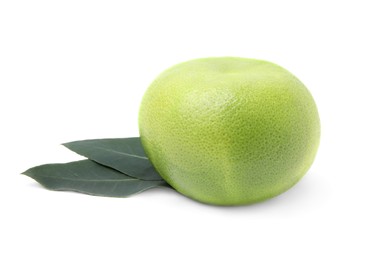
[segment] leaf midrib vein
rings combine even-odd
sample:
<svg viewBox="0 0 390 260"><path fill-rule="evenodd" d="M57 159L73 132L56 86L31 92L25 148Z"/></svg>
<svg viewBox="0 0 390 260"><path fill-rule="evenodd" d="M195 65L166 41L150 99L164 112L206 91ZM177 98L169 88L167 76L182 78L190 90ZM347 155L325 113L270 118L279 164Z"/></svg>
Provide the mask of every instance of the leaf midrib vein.
<svg viewBox="0 0 390 260"><path fill-rule="evenodd" d="M29 174L25 174L31 177L40 177L57 179L62 180L78 181L89 182L124 182L131 181L129 182L138 181L144 181L149 182L146 180L142 180L134 178L126 179L118 179L114 180L106 179L95 180L81 179L73 178L75 179L70 178L66 178L54 176L43 175Z"/></svg>
<svg viewBox="0 0 390 260"><path fill-rule="evenodd" d="M111 149L101 147L97 146L89 145L91 146L85 145L79 145L82 146L87 147L87 148L91 147L101 150L108 151L114 153L123 155L137 158L142 159L148 160L148 158L146 157L133 154L131 154L123 152L118 151Z"/></svg>

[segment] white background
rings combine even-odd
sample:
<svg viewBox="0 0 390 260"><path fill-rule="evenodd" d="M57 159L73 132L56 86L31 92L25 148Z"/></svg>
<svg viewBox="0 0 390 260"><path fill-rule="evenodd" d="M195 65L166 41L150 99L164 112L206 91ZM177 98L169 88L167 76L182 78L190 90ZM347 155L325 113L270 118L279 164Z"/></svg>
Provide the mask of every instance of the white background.
<svg viewBox="0 0 390 260"><path fill-rule="evenodd" d="M296 259L389 259L390 229L390 156L390 103L390 42L389 38L390 10L385 1L170 1L72 1L0 1L0 151L1 155L0 186L0 259ZM60 143L82 139L138 136L137 115L142 95L152 80L165 69L179 62L208 56L237 56L269 60L287 68L306 84L317 102L322 124L321 144L315 163L299 184L280 196L260 204L242 207L217 207L200 204L169 190L157 189L124 199L95 197L68 192L50 192L20 173L29 168L41 164L77 160L82 158L61 147Z"/></svg>

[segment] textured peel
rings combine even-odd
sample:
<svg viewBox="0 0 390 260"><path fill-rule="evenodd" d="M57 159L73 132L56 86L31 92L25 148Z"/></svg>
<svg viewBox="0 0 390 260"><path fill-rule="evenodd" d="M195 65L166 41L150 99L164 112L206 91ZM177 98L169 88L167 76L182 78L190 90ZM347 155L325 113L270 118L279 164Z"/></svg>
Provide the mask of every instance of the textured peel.
<svg viewBox="0 0 390 260"><path fill-rule="evenodd" d="M291 73L277 65L264 61L240 58L227 57L199 59L179 64L163 72L150 86L143 97L139 115L139 127L141 140L147 155L161 176L178 191L187 196L205 203L224 205L239 205L257 202L273 197L285 191L295 184L307 172L313 161L319 144L320 130L320 122L315 102L306 87Z"/></svg>

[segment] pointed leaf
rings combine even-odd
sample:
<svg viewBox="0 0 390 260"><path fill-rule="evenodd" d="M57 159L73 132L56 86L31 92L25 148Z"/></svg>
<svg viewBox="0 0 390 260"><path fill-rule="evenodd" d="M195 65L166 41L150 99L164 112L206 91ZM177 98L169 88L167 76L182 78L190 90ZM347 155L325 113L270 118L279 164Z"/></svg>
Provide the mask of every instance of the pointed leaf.
<svg viewBox="0 0 390 260"><path fill-rule="evenodd" d="M79 161L61 164L47 164L31 168L23 173L22 174L29 176L50 190L54 190L75 191L92 195L114 197L125 197L158 186L168 186L165 181L146 181L130 177L110 168L101 165L89 160L82 160Z"/></svg>
<svg viewBox="0 0 390 260"><path fill-rule="evenodd" d="M96 162L117 170L132 177L144 180L162 180L161 176L157 172L146 156L139 137L135 137L133 138L101 139L84 140L71 142L63 144L66 147L71 150Z"/></svg>

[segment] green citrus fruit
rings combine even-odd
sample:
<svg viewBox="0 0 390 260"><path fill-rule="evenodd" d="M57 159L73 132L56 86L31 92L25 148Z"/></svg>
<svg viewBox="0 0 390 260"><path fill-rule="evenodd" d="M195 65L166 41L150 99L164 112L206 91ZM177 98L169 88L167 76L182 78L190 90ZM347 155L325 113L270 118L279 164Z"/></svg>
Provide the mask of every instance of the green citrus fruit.
<svg viewBox="0 0 390 260"><path fill-rule="evenodd" d="M142 144L150 160L162 177L179 192L191 198L205 203L221 205L240 205L253 203L273 197L287 190L300 180L312 164L319 144L320 130L319 118L315 102L306 87L291 73L279 66L269 62L252 59L230 57L198 59L179 64L163 72L150 86L143 97L139 115L139 127Z"/></svg>

